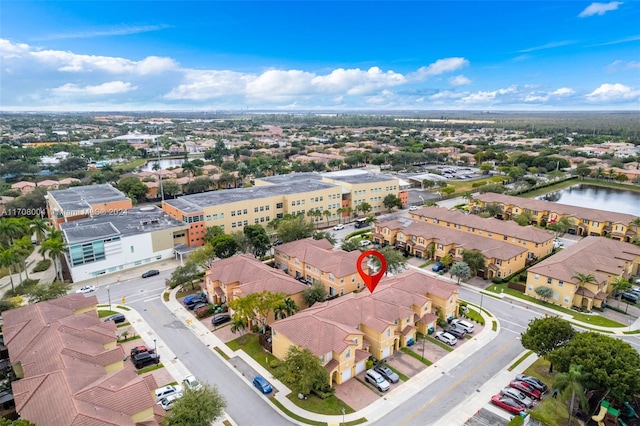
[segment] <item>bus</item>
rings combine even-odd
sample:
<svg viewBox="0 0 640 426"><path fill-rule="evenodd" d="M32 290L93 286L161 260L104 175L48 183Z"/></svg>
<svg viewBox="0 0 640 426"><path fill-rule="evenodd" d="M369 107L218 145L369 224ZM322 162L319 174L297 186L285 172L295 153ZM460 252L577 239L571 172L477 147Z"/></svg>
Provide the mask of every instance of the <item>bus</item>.
<svg viewBox="0 0 640 426"><path fill-rule="evenodd" d="M367 218L360 218L356 220L355 225L354 223L355 228L361 228L366 227L370 224L367 223Z"/></svg>

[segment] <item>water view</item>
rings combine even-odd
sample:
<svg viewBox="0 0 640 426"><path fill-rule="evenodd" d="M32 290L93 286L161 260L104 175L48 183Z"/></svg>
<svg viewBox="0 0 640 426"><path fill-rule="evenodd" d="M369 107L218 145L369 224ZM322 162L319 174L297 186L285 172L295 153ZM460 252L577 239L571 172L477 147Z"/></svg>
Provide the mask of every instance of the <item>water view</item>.
<svg viewBox="0 0 640 426"><path fill-rule="evenodd" d="M631 214L636 216L640 216L640 192L635 191L580 184L537 197L537 199L548 201L557 202L561 204L605 210L615 212Z"/></svg>
<svg viewBox="0 0 640 426"><path fill-rule="evenodd" d="M185 159L162 159L159 161L161 169L166 169L172 167L178 167L182 165ZM145 165L140 168L141 171L154 171L153 166L158 163L158 160L150 160Z"/></svg>

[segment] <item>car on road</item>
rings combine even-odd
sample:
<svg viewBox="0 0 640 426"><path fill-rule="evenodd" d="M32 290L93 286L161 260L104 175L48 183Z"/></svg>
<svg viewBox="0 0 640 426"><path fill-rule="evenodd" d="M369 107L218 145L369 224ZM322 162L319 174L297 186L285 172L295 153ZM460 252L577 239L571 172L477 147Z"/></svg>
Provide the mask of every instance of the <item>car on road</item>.
<svg viewBox="0 0 640 426"><path fill-rule="evenodd" d="M97 288L93 285L86 285L88 286L84 286L77 290L76 289L76 293L86 294L94 292L96 289Z"/></svg>
<svg viewBox="0 0 640 426"><path fill-rule="evenodd" d="M158 404L160 404L165 411L167 411L171 409L176 400L180 399L183 395L182 393L180 393L176 394L170 395L161 399Z"/></svg>
<svg viewBox="0 0 640 426"><path fill-rule="evenodd" d="M273 390L272 386L271 385L267 380L260 376L256 376L253 380L253 385L264 394L268 394L272 392Z"/></svg>
<svg viewBox="0 0 640 426"><path fill-rule="evenodd" d="M196 391L202 389L202 384L192 375L187 375L183 381L183 382L186 388L190 390Z"/></svg>
<svg viewBox="0 0 640 426"><path fill-rule="evenodd" d="M372 369L368 369L365 375L365 380L369 383L376 387L379 391L384 392L389 391L390 386L389 382L379 373Z"/></svg>
<svg viewBox="0 0 640 426"><path fill-rule="evenodd" d="M211 321L214 326L220 325L225 323L231 321L231 319L230 315L226 314L217 314L213 316Z"/></svg>
<svg viewBox="0 0 640 426"><path fill-rule="evenodd" d="M539 379L535 377L522 374L517 374L515 380L520 381L526 382L530 384L535 388L539 390L542 394L546 392L548 389L547 385L542 381Z"/></svg>
<svg viewBox="0 0 640 426"><path fill-rule="evenodd" d="M134 365L136 369L140 369L153 364L158 364L160 360L160 355L153 353L144 352L138 354L131 358Z"/></svg>
<svg viewBox="0 0 640 426"><path fill-rule="evenodd" d="M336 231L344 229L344 224L338 224L333 227L334 232L335 231Z"/></svg>
<svg viewBox="0 0 640 426"><path fill-rule="evenodd" d="M279 239L278 239L273 242L272 246L277 246L283 244L283 241Z"/></svg>
<svg viewBox="0 0 640 426"><path fill-rule="evenodd" d="M512 398L522 403L528 408L533 407L534 403L533 399L532 399L519 390L514 388L506 387L501 390L501 394Z"/></svg>
<svg viewBox="0 0 640 426"><path fill-rule="evenodd" d="M507 411L515 414L519 414L524 411L526 411L526 407L521 403L517 401L510 397L502 395L495 395L491 397L491 402L501 408Z"/></svg>
<svg viewBox="0 0 640 426"><path fill-rule="evenodd" d="M526 395L537 400L542 400L542 392L534 387L533 385L527 382L523 381L514 380L509 383L509 386L516 389L521 391Z"/></svg>
<svg viewBox="0 0 640 426"><path fill-rule="evenodd" d="M470 334L474 332L475 330L475 326L469 322L464 320L461 320L456 318L451 321L450 325L456 328L465 330L466 332Z"/></svg>
<svg viewBox="0 0 640 426"><path fill-rule="evenodd" d="M374 372L375 371L382 375L388 382L393 383L397 383L400 379L398 375L392 370L388 367L383 365L379 365L374 368Z"/></svg>
<svg viewBox="0 0 640 426"><path fill-rule="evenodd" d="M446 269L445 265L439 262L438 262L432 267L432 271L435 272L445 271Z"/></svg>
<svg viewBox="0 0 640 426"><path fill-rule="evenodd" d="M451 326L445 330L448 333L454 336L459 339L463 339L466 335L466 331L461 328L455 327L456 326Z"/></svg>
<svg viewBox="0 0 640 426"><path fill-rule="evenodd" d="M436 339L449 345L452 346L456 345L457 341L457 338L449 333L447 332L439 331L435 333L435 339Z"/></svg>
<svg viewBox="0 0 640 426"><path fill-rule="evenodd" d="M371 241L369 240L361 240L359 244L361 247L365 247L371 245Z"/></svg>
<svg viewBox="0 0 640 426"><path fill-rule="evenodd" d="M160 274L159 270L150 270L142 274L142 278L146 278L158 275Z"/></svg>
<svg viewBox="0 0 640 426"><path fill-rule="evenodd" d="M183 387L179 385L169 385L156 388L154 392L156 399L156 403L159 403L161 399L171 395L177 394L183 392Z"/></svg>
<svg viewBox="0 0 640 426"><path fill-rule="evenodd" d="M105 319L104 322L108 322L112 321L117 324L120 323L124 323L126 320L124 314L115 314Z"/></svg>

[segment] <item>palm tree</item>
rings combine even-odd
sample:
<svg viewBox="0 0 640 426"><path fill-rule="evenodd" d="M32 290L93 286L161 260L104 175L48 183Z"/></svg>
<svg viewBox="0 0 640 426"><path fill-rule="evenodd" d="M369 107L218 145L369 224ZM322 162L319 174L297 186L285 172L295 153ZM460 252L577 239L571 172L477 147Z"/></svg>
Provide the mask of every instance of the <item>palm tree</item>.
<svg viewBox="0 0 640 426"><path fill-rule="evenodd" d="M14 285L12 273L12 266L16 264L19 260L18 256L15 252L12 247L10 247L1 251L0 252L0 266L5 267L8 269L12 291L14 291Z"/></svg>
<svg viewBox="0 0 640 426"><path fill-rule="evenodd" d="M572 425L571 424L576 394L578 397L580 406L584 411L588 411L588 402L586 398L583 386L588 374L582 371L582 366L573 364L569 366L569 371L565 373L561 373L557 375L554 383L554 387L565 393L571 392L571 396L569 412L569 418L568 425Z"/></svg>
<svg viewBox="0 0 640 426"><path fill-rule="evenodd" d="M336 210L336 214L337 213L339 219L339 223L342 223L342 214L346 212L346 208L342 207L341 207ZM638 219L640 219L639 217Z"/></svg>
<svg viewBox="0 0 640 426"><path fill-rule="evenodd" d="M49 224L47 220L37 217L31 220L30 231L35 234L37 243L41 243L44 239L46 233L49 228Z"/></svg>
<svg viewBox="0 0 640 426"><path fill-rule="evenodd" d="M12 244L13 240L21 236L23 232L23 228L21 224L17 218L5 218L0 221L0 242L3 246L8 247Z"/></svg>
<svg viewBox="0 0 640 426"><path fill-rule="evenodd" d="M592 273L586 274L580 273L576 273L575 275L571 277L573 279L577 281L577 284L578 288L583 287L587 284L596 284L597 282L596 278L595 277Z"/></svg>
<svg viewBox="0 0 640 426"><path fill-rule="evenodd" d="M50 237L42 243L40 253L44 255L48 254L49 258L53 261L56 272L56 279L62 281L61 274L61 269L60 256L64 254L65 250L65 244L61 238L52 238Z"/></svg>
<svg viewBox="0 0 640 426"><path fill-rule="evenodd" d="M245 317L237 316L234 315L230 329L230 331L234 334L238 332L239 332L244 343L245 338L245 334L244 333L247 327L247 320Z"/></svg>
<svg viewBox="0 0 640 426"><path fill-rule="evenodd" d="M622 293L630 289L632 284L626 278L621 276L617 276L612 282L612 287L614 294L617 293L618 307L619 308L621 301Z"/></svg>
<svg viewBox="0 0 640 426"><path fill-rule="evenodd" d="M329 224L329 219L332 214L329 210L324 210L322 213L323 217L324 215L327 221L327 227Z"/></svg>
<svg viewBox="0 0 640 426"><path fill-rule="evenodd" d="M279 304L274 308L274 313L275 319L282 319L292 315L299 311L301 309L297 305L294 300L288 297Z"/></svg>
<svg viewBox="0 0 640 426"><path fill-rule="evenodd" d="M29 279L26 262L27 257L30 255L33 250L33 245L31 241L30 237L26 236L20 239L15 241L12 247L15 251L19 258L18 271L21 283L22 283L20 267L21 266L25 273L26 279Z"/></svg>
<svg viewBox="0 0 640 426"><path fill-rule="evenodd" d="M429 257L429 259L433 259L436 250L436 246L435 243L430 243L426 250L427 253Z"/></svg>

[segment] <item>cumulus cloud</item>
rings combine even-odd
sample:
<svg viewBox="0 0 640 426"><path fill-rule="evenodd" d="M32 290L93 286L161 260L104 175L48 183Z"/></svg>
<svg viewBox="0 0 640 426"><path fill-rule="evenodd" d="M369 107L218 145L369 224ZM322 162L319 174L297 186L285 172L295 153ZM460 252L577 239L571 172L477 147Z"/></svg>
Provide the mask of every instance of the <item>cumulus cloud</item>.
<svg viewBox="0 0 640 426"><path fill-rule="evenodd" d="M576 93L572 88L563 87L551 92L534 92L526 95L523 102L547 102L552 99L554 99L571 96Z"/></svg>
<svg viewBox="0 0 640 426"><path fill-rule="evenodd" d="M184 70L184 78L185 82L174 88L163 97L167 99L180 100L204 100L236 95L244 93L247 84L255 78L254 76L232 71L191 70Z"/></svg>
<svg viewBox="0 0 640 426"><path fill-rule="evenodd" d="M456 71L469 65L469 61L467 59L460 57L454 57L441 59L427 66L419 68L416 72L408 74L407 78L414 81L421 81L433 76L440 75L444 73Z"/></svg>
<svg viewBox="0 0 640 426"><path fill-rule="evenodd" d="M510 94L517 93L517 87L513 85L512 86L492 91L480 91L468 94L460 99L466 103L476 104L479 103L490 103L498 97Z"/></svg>
<svg viewBox="0 0 640 426"><path fill-rule="evenodd" d="M592 92L586 95L586 98L590 101L605 102L640 101L640 91L628 86L618 83L613 84L605 83L600 86Z"/></svg>
<svg viewBox="0 0 640 426"><path fill-rule="evenodd" d="M91 85L81 86L69 83L50 90L54 95L71 95L94 96L109 95L126 93L137 89L137 87L128 82L118 81L111 81L99 85L89 86Z"/></svg>
<svg viewBox="0 0 640 426"><path fill-rule="evenodd" d="M14 43L8 40L4 39L0 39L0 58L4 59L19 58L26 54L29 50L29 45L22 43Z"/></svg>
<svg viewBox="0 0 640 426"><path fill-rule="evenodd" d="M455 86L459 86L471 84L472 82L470 79L463 75L459 75L457 76L451 77L448 81L450 85Z"/></svg>
<svg viewBox="0 0 640 426"><path fill-rule="evenodd" d="M597 15L601 16L610 11L617 10L619 6L623 4L622 2L614 1L613 2L605 3L593 2L581 12L578 16L582 18Z"/></svg>

